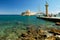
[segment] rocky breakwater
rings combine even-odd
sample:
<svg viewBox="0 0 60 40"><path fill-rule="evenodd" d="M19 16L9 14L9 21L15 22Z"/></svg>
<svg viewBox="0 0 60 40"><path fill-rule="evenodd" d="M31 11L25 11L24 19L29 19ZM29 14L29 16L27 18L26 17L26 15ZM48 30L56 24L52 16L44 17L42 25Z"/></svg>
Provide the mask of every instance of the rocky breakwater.
<svg viewBox="0 0 60 40"><path fill-rule="evenodd" d="M54 29L45 30L42 28L37 28L30 26L32 27L28 27L26 32L21 34L22 35L18 36L18 40L60 40L60 30L56 29L52 28Z"/></svg>

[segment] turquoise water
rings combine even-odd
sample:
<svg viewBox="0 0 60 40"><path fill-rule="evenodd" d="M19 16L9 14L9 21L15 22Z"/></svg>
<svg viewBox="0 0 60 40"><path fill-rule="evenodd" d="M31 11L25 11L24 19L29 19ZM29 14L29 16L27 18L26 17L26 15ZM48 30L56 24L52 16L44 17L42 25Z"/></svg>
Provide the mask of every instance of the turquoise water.
<svg viewBox="0 0 60 40"><path fill-rule="evenodd" d="M0 27L2 27L2 25L4 29L4 26L12 26L19 24L30 25L40 26L41 25L48 25L46 26L50 25L54 25L55 23L47 21L41 19L37 19L37 17L35 16L26 16L14 15L1 15L0 18Z"/></svg>
<svg viewBox="0 0 60 40"><path fill-rule="evenodd" d="M40 25L46 26L50 26L48 25L52 26L56 24L55 23L47 21L41 19L37 19L37 17L35 16L26 16L14 15L0 15L0 28L3 29L5 28L17 26L18 24L21 25L21 24L26 26L29 25L42 26Z"/></svg>
<svg viewBox="0 0 60 40"><path fill-rule="evenodd" d="M37 27L48 28L46 27L51 28L56 28L60 29L60 26L55 25L55 23L48 21L40 19L36 19L38 18L35 16L26 16L14 15L0 15L0 39L4 39L5 40L4 38L8 39L6 40L12 39L10 40L15 40L20 34L26 32L26 30L27 32L26 27L33 25L35 27Z"/></svg>
<svg viewBox="0 0 60 40"><path fill-rule="evenodd" d="M26 16L14 15L0 15L0 31L3 31L7 29L18 28L18 26L21 30L23 28L21 27L26 28L28 26L33 25L37 27L42 26L44 26L44 28L47 27L51 27L55 28L55 27L59 28L59 26L55 25L55 23L44 20L40 19L36 19L38 18L35 16Z"/></svg>
<svg viewBox="0 0 60 40"><path fill-rule="evenodd" d="M25 24L31 24L35 25L42 24L46 24L46 22L49 22L41 19L37 19L36 16L26 16L14 15L1 15L0 18L0 23L4 23L4 22L8 23L8 22L12 23L17 22L21 22Z"/></svg>

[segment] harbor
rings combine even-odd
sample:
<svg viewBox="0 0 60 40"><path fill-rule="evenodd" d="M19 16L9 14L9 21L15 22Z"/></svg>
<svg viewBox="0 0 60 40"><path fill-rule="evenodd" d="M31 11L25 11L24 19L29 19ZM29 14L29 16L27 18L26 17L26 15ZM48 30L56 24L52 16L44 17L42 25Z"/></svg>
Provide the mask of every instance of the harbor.
<svg viewBox="0 0 60 40"><path fill-rule="evenodd" d="M58 13L58 15L54 13L55 14L51 13L52 14L48 13L54 11L53 12L57 11L56 12L60 11L56 9L56 11L54 7L56 6L55 3L56 4L59 3L60 3L60 1L56 0L58 1L55 0L55 1L50 0L52 1L48 0L45 2L45 0L41 1L43 0L36 0L38 1L34 0L26 0L28 1L24 0L2 0L4 1L0 0L0 6L1 4L0 9L0 40L60 40L60 16L59 18L60 14L59 16L60 13ZM39 7L37 10L37 6L41 5L39 6L41 6L40 10ZM52 5L53 6L49 6L50 5ZM41 8L42 11L40 11ZM59 9L58 6L57 8ZM54 9L55 11L52 10ZM49 4L48 6L48 2ZM54 5L53 5L51 4L54 4ZM50 7L50 9L48 8ZM45 12L44 9L45 8ZM39 12L38 10L39 8ZM45 7L44 6L45 4Z"/></svg>
<svg viewBox="0 0 60 40"><path fill-rule="evenodd" d="M60 25L60 17L56 17L56 15L52 16L53 15L49 15L48 10L48 3L46 1L45 9L46 7L46 12L45 16L40 16L40 15L36 18L41 19L54 22L58 25Z"/></svg>

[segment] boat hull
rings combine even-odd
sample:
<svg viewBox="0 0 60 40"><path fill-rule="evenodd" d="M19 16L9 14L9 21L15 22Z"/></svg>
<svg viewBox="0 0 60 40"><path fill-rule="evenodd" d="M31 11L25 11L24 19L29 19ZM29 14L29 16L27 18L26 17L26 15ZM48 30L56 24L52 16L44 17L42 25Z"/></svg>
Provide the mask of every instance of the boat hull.
<svg viewBox="0 0 60 40"><path fill-rule="evenodd" d="M38 17L36 18L41 19L54 22L60 22L60 19L56 18L52 18L42 17Z"/></svg>

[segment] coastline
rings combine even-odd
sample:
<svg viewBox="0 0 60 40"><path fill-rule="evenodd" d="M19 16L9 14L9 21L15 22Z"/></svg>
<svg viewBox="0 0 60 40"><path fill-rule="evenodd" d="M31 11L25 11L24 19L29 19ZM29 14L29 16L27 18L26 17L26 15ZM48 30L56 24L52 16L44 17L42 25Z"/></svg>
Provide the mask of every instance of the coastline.
<svg viewBox="0 0 60 40"><path fill-rule="evenodd" d="M60 30L54 28L48 28L44 26L46 29L44 29L42 26L39 26L38 28L33 25L30 25L30 26L26 26L26 28L24 28L23 26L25 26L24 24L23 26L19 24L19 25L17 25L16 27L9 28L4 30L4 31L1 31L4 34L0 35L0 40L58 40L59 39L60 40L60 37L59 37L60 36ZM22 26L22 27L21 26ZM20 27L21 27L21 28Z"/></svg>

